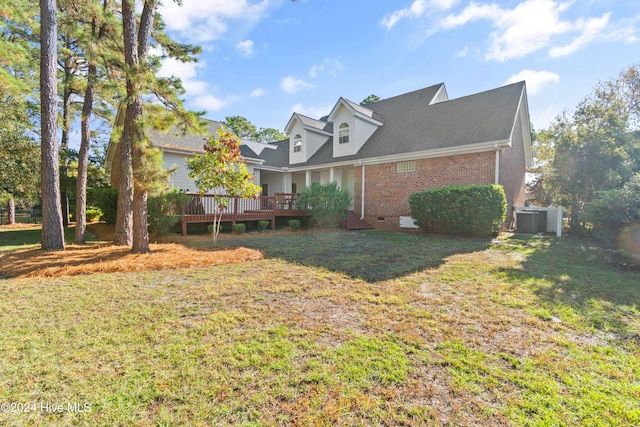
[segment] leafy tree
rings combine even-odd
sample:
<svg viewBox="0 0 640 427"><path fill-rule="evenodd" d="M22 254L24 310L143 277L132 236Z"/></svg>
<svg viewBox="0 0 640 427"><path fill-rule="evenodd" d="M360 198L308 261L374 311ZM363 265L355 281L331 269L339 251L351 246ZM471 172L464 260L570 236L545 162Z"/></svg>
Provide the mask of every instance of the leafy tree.
<svg viewBox="0 0 640 427"><path fill-rule="evenodd" d="M372 94L368 96L362 101L361 101L360 105L365 106L369 104L377 102L381 100L381 99L378 95Z"/></svg>
<svg viewBox="0 0 640 427"><path fill-rule="evenodd" d="M324 185L318 183L314 183L310 186L304 188L301 192L299 204L308 207L311 217L320 228L327 228L337 225L346 218L349 207L351 203L352 197L349 191L338 187L337 183L332 182Z"/></svg>
<svg viewBox="0 0 640 427"><path fill-rule="evenodd" d="M638 152L640 146L637 134L630 131L630 121L635 103L628 97L623 96L620 79L614 79L597 86L591 95L580 102L572 115L565 113L557 118L548 129L538 133L535 145L540 173L537 192L552 202L568 208L571 228L576 231L582 227L585 205L594 200L604 191L622 187L640 167Z"/></svg>
<svg viewBox="0 0 640 427"><path fill-rule="evenodd" d="M286 139L287 135L274 128L261 128L257 129L249 120L241 116L231 116L225 118L225 126L231 130L234 134L240 138L252 141L261 142L272 142Z"/></svg>
<svg viewBox="0 0 640 427"><path fill-rule="evenodd" d="M33 125L29 114L33 114L28 102L22 97L0 92L0 97L3 106L0 110L0 151L0 197L6 201L8 206L8 223L13 223L15 216L15 201L36 200L39 192L40 169L39 152L40 148L30 135L33 134Z"/></svg>
<svg viewBox="0 0 640 427"><path fill-rule="evenodd" d="M287 135L274 128L260 128L254 135L251 140L259 142L266 142L264 143L279 141L286 139Z"/></svg>
<svg viewBox="0 0 640 427"><path fill-rule="evenodd" d="M240 150L240 140L231 132L220 128L217 132L217 138L212 135L204 146L205 152L204 156L196 154L194 158L186 161L189 172L189 177L193 178L201 194L214 190L214 220L212 237L215 245L219 234L223 210L227 207L229 197L255 198L261 193L261 187L254 184L253 178L241 157Z"/></svg>
<svg viewBox="0 0 640 427"><path fill-rule="evenodd" d="M64 250L64 236L61 213L58 162L57 129L57 94L56 63L57 49L56 42L57 26L55 0L40 0L41 18L40 96L41 102L41 161L42 219L42 250Z"/></svg>
<svg viewBox="0 0 640 427"><path fill-rule="evenodd" d="M235 115L237 116L233 116L225 117L225 121L224 123L238 138L252 140L252 138L256 133L256 127L248 120L244 117Z"/></svg>

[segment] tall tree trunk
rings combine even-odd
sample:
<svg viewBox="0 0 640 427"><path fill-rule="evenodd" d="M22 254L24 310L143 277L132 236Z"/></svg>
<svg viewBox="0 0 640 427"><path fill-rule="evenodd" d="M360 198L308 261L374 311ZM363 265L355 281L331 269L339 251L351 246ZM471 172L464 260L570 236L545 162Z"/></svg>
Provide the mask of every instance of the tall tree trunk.
<svg viewBox="0 0 640 427"><path fill-rule="evenodd" d="M9 197L8 203L7 222L10 225L15 223L15 202L13 198L14 197Z"/></svg>
<svg viewBox="0 0 640 427"><path fill-rule="evenodd" d="M131 143L132 139L131 130L131 126L126 123L132 113L131 105L127 105L125 115L125 124L122 136L119 145L119 153L116 157L120 163L120 172L118 184L118 197L114 244L121 246L131 246L133 241L132 231L133 231L132 223L133 217L133 176L131 150Z"/></svg>
<svg viewBox="0 0 640 427"><path fill-rule="evenodd" d="M70 88L71 70L66 59L64 67L64 71L65 75L63 93L63 104L62 127L60 150L61 158L60 166L61 192L61 212L63 223L63 227L69 226L69 199L67 186L68 168L69 131L70 130L71 98L72 92Z"/></svg>
<svg viewBox="0 0 640 427"><path fill-rule="evenodd" d="M57 64L56 60L57 52L56 0L40 0L41 22L41 28L40 32L41 40L40 80L41 110L41 179L42 201L42 250L64 250L64 232L61 213L58 159L57 130Z"/></svg>
<svg viewBox="0 0 640 427"><path fill-rule="evenodd" d="M131 154L134 183L133 202L133 232L132 253L149 253L149 240L147 224L147 193L143 157L145 148L142 127L142 103L139 80L141 77L140 62L145 60L149 49L151 36L158 0L145 0L140 22L140 28L136 38L136 19L134 5L131 0L122 0L122 13L125 59L127 66L127 96L128 102L123 134L123 142L130 136L129 145L122 144L123 154L127 147Z"/></svg>
<svg viewBox="0 0 640 427"><path fill-rule="evenodd" d="M87 184L88 162L90 143L90 121L92 110L95 87L94 85L97 72L97 68L95 64L91 63L88 68L87 81L87 87L85 93L82 112L81 123L81 141L78 159L78 167L76 195L76 213L75 244L84 244L86 241L86 214Z"/></svg>

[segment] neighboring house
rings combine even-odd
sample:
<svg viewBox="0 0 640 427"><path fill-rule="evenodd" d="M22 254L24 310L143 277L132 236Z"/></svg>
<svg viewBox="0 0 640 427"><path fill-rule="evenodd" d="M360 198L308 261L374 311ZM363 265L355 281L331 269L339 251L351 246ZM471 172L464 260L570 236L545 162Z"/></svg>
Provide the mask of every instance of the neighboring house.
<svg viewBox="0 0 640 427"><path fill-rule="evenodd" d="M407 197L414 192L454 184L501 184L507 196L509 220L515 205L524 205L525 171L531 162L530 124L525 83L521 82L460 98L449 99L443 83L362 106L343 98L339 99L328 116L316 120L294 112L284 129L290 139L267 144L245 141L241 149L256 182L262 186L264 196L279 193L296 193L313 183L336 182L354 196L353 211L375 228L394 229L413 226ZM153 136L152 143L163 150L166 167L178 168L171 179L172 184L186 192L197 192L193 181L188 178L184 158L203 150L204 137L200 135L184 135L167 133ZM107 158L107 168L114 157L115 148L110 146ZM210 134L214 133L220 122L210 122Z"/></svg>

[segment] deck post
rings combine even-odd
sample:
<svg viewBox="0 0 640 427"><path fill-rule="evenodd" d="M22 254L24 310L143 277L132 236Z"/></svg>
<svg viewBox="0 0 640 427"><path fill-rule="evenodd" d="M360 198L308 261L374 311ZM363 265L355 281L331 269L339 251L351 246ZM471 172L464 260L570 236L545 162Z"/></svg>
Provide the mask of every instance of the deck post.
<svg viewBox="0 0 640 427"><path fill-rule="evenodd" d="M236 195L234 198L233 218L233 224L235 225L237 219L238 213L238 198Z"/></svg>
<svg viewBox="0 0 640 427"><path fill-rule="evenodd" d="M182 232L182 236L186 236L187 234L187 226L185 214L186 214L186 205L182 205L181 210L182 215L181 218Z"/></svg>

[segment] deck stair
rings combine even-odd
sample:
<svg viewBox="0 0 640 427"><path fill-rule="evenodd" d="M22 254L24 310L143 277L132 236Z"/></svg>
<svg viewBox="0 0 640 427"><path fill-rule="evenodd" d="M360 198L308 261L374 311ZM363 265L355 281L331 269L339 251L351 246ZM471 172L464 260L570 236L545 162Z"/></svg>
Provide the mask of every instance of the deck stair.
<svg viewBox="0 0 640 427"><path fill-rule="evenodd" d="M373 229L373 227L367 222L361 219L359 215L358 215L353 211L349 211L346 220L344 224L344 228L348 230L354 230Z"/></svg>

